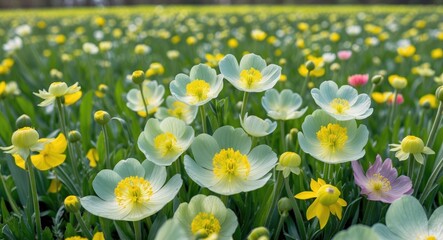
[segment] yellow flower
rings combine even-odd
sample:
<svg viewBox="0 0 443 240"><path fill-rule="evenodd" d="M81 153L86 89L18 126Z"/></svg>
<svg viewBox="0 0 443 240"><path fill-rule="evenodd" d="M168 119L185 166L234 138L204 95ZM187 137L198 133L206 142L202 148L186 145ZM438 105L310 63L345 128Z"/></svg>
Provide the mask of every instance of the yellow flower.
<svg viewBox="0 0 443 240"><path fill-rule="evenodd" d="M105 25L106 21L103 17L96 17L95 20L95 24L101 27Z"/></svg>
<svg viewBox="0 0 443 240"><path fill-rule="evenodd" d="M149 68L146 72L145 75L147 78L151 77L155 75L162 75L165 71L165 70L162 64L158 62L154 62L152 63L151 63Z"/></svg>
<svg viewBox="0 0 443 240"><path fill-rule="evenodd" d="M406 87L408 83L406 78L403 77L398 75L390 75L388 78L390 85L396 89L402 89Z"/></svg>
<svg viewBox="0 0 443 240"><path fill-rule="evenodd" d="M90 149L89 149L86 156L89 161L89 166L93 168L95 168L97 165L98 160L99 162L99 157L98 152L96 148L92 148Z"/></svg>
<svg viewBox="0 0 443 240"><path fill-rule="evenodd" d="M186 37L186 42L188 45L192 45L196 44L197 40L195 37L191 36L187 38Z"/></svg>
<svg viewBox="0 0 443 240"><path fill-rule="evenodd" d="M104 98L105 94L108 89L108 86L104 84L100 84L98 87L98 90L95 91L95 95L99 98Z"/></svg>
<svg viewBox="0 0 443 240"><path fill-rule="evenodd" d="M326 183L323 179L319 178L318 182L311 178L310 186L312 191L306 191L296 194L295 198L304 200L307 199L316 198L312 204L308 207L306 215L308 220L312 219L314 217L318 217L320 224L320 228L323 229L327 223L329 219L331 213L341 219L342 215L342 207L347 206L346 201L340 197L341 192L334 186Z"/></svg>
<svg viewBox="0 0 443 240"><path fill-rule="evenodd" d="M263 31L258 29L254 29L256 30L252 30L251 35L252 39L257 41L261 41L265 40L267 36L266 32Z"/></svg>
<svg viewBox="0 0 443 240"><path fill-rule="evenodd" d="M43 149L36 155L31 155L31 160L33 164L38 170L45 171L52 168L56 167L60 165L65 161L66 157L64 153L67 147L67 141L64 135L61 133L54 139L40 139L41 142L46 142Z"/></svg>
<svg viewBox="0 0 443 240"><path fill-rule="evenodd" d="M62 186L62 185L61 181L56 178L51 180L50 185L48 189L48 192L51 193L56 193L60 191Z"/></svg>
<svg viewBox="0 0 443 240"><path fill-rule="evenodd" d="M301 31L303 32L309 29L309 25L308 24L304 22L300 22L299 24L298 22L297 28Z"/></svg>
<svg viewBox="0 0 443 240"><path fill-rule="evenodd" d="M338 33L334 32L330 34L329 37L330 41L334 42L338 42L340 39L340 35Z"/></svg>
<svg viewBox="0 0 443 240"><path fill-rule="evenodd" d="M230 48L237 48L239 44L237 40L238 39L233 38L230 38L227 43Z"/></svg>
<svg viewBox="0 0 443 240"><path fill-rule="evenodd" d="M324 75L325 73L324 65L324 61L322 57L315 57L310 55L310 56L307 57L308 61L311 61L315 66L314 70L310 71L310 76L316 77L320 77ZM306 64L302 64L298 69L299 74L304 77L306 77L308 73L308 68L307 70Z"/></svg>
<svg viewBox="0 0 443 240"><path fill-rule="evenodd" d="M15 155L19 156L23 159L27 159L30 154L30 152L34 151L38 151L43 149L43 144L39 140L39 136L38 132L34 129L29 127L24 127L19 129L18 129L12 134L11 139L12 145L7 147L0 147L4 152L10 154L16 158Z"/></svg>
<svg viewBox="0 0 443 240"><path fill-rule="evenodd" d="M71 237L65 238L65 240L88 240L88 239L83 237L77 236L73 236Z"/></svg>
<svg viewBox="0 0 443 240"><path fill-rule="evenodd" d="M409 46L399 47L397 50L398 55L402 56L403 57L411 57L415 54L416 50L417 49L413 46L411 45L407 45Z"/></svg>
<svg viewBox="0 0 443 240"><path fill-rule="evenodd" d="M45 107L50 105L53 104L56 99L56 98L66 96L71 97L73 97L68 95L74 94L80 91L81 87L76 83L69 87L67 85L65 82L53 82L49 87L48 91L44 90L39 90L39 92L33 94L43 99L45 100L39 104L38 105L38 106ZM76 95L72 99L68 99L72 105L74 99L78 100L81 96Z"/></svg>
<svg viewBox="0 0 443 240"><path fill-rule="evenodd" d="M419 105L422 106L427 103L429 104L431 108L437 108L438 104L438 102L436 96L433 94L429 94L422 96L419 100Z"/></svg>
<svg viewBox="0 0 443 240"><path fill-rule="evenodd" d="M7 82L4 81L0 82L0 96L2 96L5 91L6 87L6 83Z"/></svg>
<svg viewBox="0 0 443 240"><path fill-rule="evenodd" d="M76 92L72 94L68 94L64 96L64 104L67 106L71 105L77 102L82 96L82 91L77 91L79 92Z"/></svg>
<svg viewBox="0 0 443 240"><path fill-rule="evenodd" d="M213 55L208 53L204 55L207 61L205 64L211 67L217 67L221 59L223 59L224 55L220 53L215 54Z"/></svg>
<svg viewBox="0 0 443 240"><path fill-rule="evenodd" d="M172 43L175 44L179 43L181 40L180 36L176 35L172 37L171 40Z"/></svg>
<svg viewBox="0 0 443 240"><path fill-rule="evenodd" d="M104 233L102 232L96 232L93 237L92 240L105 240Z"/></svg>
<svg viewBox="0 0 443 240"><path fill-rule="evenodd" d="M303 39L297 39L296 42L296 47L301 49L305 48L305 43Z"/></svg>
<svg viewBox="0 0 443 240"><path fill-rule="evenodd" d="M431 57L434 59L438 59L443 57L443 50L440 48L435 48L437 49L433 49L431 52Z"/></svg>
<svg viewBox="0 0 443 240"><path fill-rule="evenodd" d="M59 34L54 37L54 42L61 45L62 43L63 45L66 41L66 39L65 35L61 34Z"/></svg>

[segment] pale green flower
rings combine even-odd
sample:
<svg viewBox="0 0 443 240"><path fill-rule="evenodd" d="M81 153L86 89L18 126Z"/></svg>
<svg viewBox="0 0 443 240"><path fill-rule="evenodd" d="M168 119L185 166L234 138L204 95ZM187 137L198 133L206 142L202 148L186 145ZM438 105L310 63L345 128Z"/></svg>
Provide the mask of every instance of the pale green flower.
<svg viewBox="0 0 443 240"><path fill-rule="evenodd" d="M138 221L154 214L160 210L175 197L182 185L182 180L179 174L175 175L165 184L167 175L165 167L158 166L149 161L145 160L142 164L136 159L130 158L117 163L113 170L106 169L99 172L93 181L92 185L97 196L87 196L80 199L81 204L86 210L94 215L114 220L133 221Z"/></svg>
<svg viewBox="0 0 443 240"><path fill-rule="evenodd" d="M277 159L276 155L268 145L260 145L251 150L252 141L244 131L240 128L235 129L231 126L223 126L215 131L213 136L206 134L202 134L196 137L192 143L191 148L195 161L186 154L184 163L186 171L193 181L201 186L207 188L212 191L224 195L232 195L241 192L248 192L259 188L266 184L271 176L270 170L275 166Z"/></svg>
<svg viewBox="0 0 443 240"><path fill-rule="evenodd" d="M166 102L167 108L161 107L158 110L155 115L156 119L162 120L168 117L174 117L182 120L187 124L191 124L194 120L195 119L198 112L198 107L196 106L189 105L178 100L174 97L172 96L168 96L166 100Z"/></svg>
<svg viewBox="0 0 443 240"><path fill-rule="evenodd" d="M299 94L295 93L288 89L284 89L279 95L278 90L272 89L266 91L264 96L262 98L262 106L266 111L268 116L275 120L289 120L299 118L307 111L307 107L303 108L304 109L299 110L302 104L302 99Z"/></svg>
<svg viewBox="0 0 443 240"><path fill-rule="evenodd" d="M418 200L411 196L403 196L403 197L395 201L390 205L386 215L386 225L381 224L379 223L374 225L373 228L380 237L381 240L409 240L413 239L424 240L438 240L443 239L443 205L436 209L428 220L426 213Z"/></svg>
<svg viewBox="0 0 443 240"><path fill-rule="evenodd" d="M375 231L370 227L364 225L358 224L352 226L345 230L340 231L339 233L334 236L333 240L381 240L381 239Z"/></svg>
<svg viewBox="0 0 443 240"><path fill-rule="evenodd" d="M315 88L311 90L311 94L316 104L320 106L323 110L336 119L341 121L355 119L359 120L364 119L371 115L374 109L370 108L371 104L370 97L366 94L358 94L356 89L348 85L344 85L339 88L335 82L331 81L326 81L321 84L319 89Z"/></svg>
<svg viewBox="0 0 443 240"><path fill-rule="evenodd" d="M306 117L302 125L302 132L297 133L300 146L304 152L308 153L315 158L326 163L341 163L361 159L365 154L364 147L368 140L368 135L369 133L365 125L360 125L357 129L357 124L355 120L339 121L334 118L322 110L315 110L313 114Z"/></svg>
<svg viewBox="0 0 443 240"><path fill-rule="evenodd" d="M186 231L178 221L174 219L169 219L162 225L156 235L155 240L186 240L190 239L186 236Z"/></svg>
<svg viewBox="0 0 443 240"><path fill-rule="evenodd" d="M226 239L227 240L231 239L238 225L237 217L233 211L225 207L222 201L218 197L214 196L196 195L191 199L189 203L181 203L174 215L174 219L177 220L185 231L186 237L189 239L193 239L197 236L205 237L216 236L216 239L222 240Z"/></svg>
<svg viewBox="0 0 443 240"><path fill-rule="evenodd" d="M194 129L181 120L173 117L169 117L161 121L152 118L148 120L143 131L138 138L138 147L145 155L148 160L160 166L169 166L184 152L189 148L194 138Z"/></svg>
<svg viewBox="0 0 443 240"><path fill-rule="evenodd" d="M170 84L170 88L171 94L179 100L189 105L201 106L213 99L217 97L223 87L223 75L217 75L215 70L204 64L199 64L191 68L189 76L181 73L177 75L174 80Z"/></svg>
<svg viewBox="0 0 443 240"><path fill-rule="evenodd" d="M424 143L422 139L415 136L409 135L402 140L400 144L389 144L390 148L391 147L390 151L394 151L396 152L395 156L401 161L403 161L408 159L410 155L413 155L416 160L421 164L425 163L424 162L424 159L423 154L431 155L436 153L432 150L432 149L424 145Z"/></svg>
<svg viewBox="0 0 443 240"><path fill-rule="evenodd" d="M267 90L273 88L280 78L281 72L281 67L274 64L271 64L267 66L265 60L259 56L254 54L248 54L243 56L239 65L234 55L228 54L220 61L219 66L221 72L224 76L233 86L239 90L247 92L262 92Z"/></svg>
<svg viewBox="0 0 443 240"><path fill-rule="evenodd" d="M157 81L149 81L145 80L142 84L143 95L145 99L145 103L147 104L148 114L151 114L157 111L158 107L162 104L163 100L163 96L165 92L163 85L157 83ZM141 116L146 116L146 112L141 92L139 89L131 89L126 96L127 100L127 107L132 110L136 112Z"/></svg>
<svg viewBox="0 0 443 240"><path fill-rule="evenodd" d="M49 86L48 91L44 90L39 90L39 92L37 93L32 93L35 95L43 99L45 100L37 105L43 107L45 107L51 105L55 102L56 98L61 97L79 92L82 88L76 83L68 87L66 83L64 82L54 82Z"/></svg>
<svg viewBox="0 0 443 240"><path fill-rule="evenodd" d="M267 119L264 120L254 115L248 116L248 113L246 113L243 120L240 115L240 122L243 129L250 135L254 137L262 137L271 134L276 128L277 127L277 123Z"/></svg>

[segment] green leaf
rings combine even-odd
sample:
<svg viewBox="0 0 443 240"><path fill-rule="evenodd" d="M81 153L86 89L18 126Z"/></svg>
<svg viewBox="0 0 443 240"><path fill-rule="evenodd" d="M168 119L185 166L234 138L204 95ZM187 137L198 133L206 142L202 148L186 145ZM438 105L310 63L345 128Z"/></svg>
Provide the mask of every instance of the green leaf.
<svg viewBox="0 0 443 240"><path fill-rule="evenodd" d="M20 97L15 98L15 101L22 112L20 115L22 114L26 114L34 121L35 121L36 115L35 116L34 104L27 100L26 98L22 97L18 96Z"/></svg>
<svg viewBox="0 0 443 240"><path fill-rule="evenodd" d="M89 144L91 140L91 130L93 115L92 117L93 103L93 91L88 91L84 96L80 105L80 131L82 138L82 143L83 149L88 149Z"/></svg>
<svg viewBox="0 0 443 240"><path fill-rule="evenodd" d="M12 129L7 118L2 114L4 113L0 113L0 125L1 127L0 136L3 142L7 144L8 145L10 144L12 132Z"/></svg>

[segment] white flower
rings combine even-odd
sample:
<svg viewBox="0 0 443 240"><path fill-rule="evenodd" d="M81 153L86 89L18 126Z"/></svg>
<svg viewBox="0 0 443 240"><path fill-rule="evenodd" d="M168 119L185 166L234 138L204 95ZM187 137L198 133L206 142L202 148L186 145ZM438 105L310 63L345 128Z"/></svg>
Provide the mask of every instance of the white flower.
<svg viewBox="0 0 443 240"><path fill-rule="evenodd" d="M360 34L362 30L362 28L358 25L351 25L353 26L348 26L346 29L346 33L351 36L355 36Z"/></svg>
<svg viewBox="0 0 443 240"><path fill-rule="evenodd" d="M39 90L39 92L33 94L43 99L45 100L39 104L38 105L38 106L43 107L49 106L49 105L53 104L57 97L61 97L67 95L76 93L80 91L81 87L76 83L68 87L66 83L64 82L53 82L49 87L48 91L44 90Z"/></svg>
<svg viewBox="0 0 443 240"><path fill-rule="evenodd" d="M324 62L329 63L333 62L336 58L336 55L334 53L326 52L328 53L324 53L322 56L322 57L324 61Z"/></svg>
<svg viewBox="0 0 443 240"><path fill-rule="evenodd" d="M23 42L22 44L22 39L19 37L15 37L11 39L3 45L3 50L9 54L15 52L17 50L22 48Z"/></svg>
<svg viewBox="0 0 443 240"><path fill-rule="evenodd" d="M262 137L270 134L276 129L277 125L277 123L267 119L264 120L256 116L251 115L249 117L247 112L242 120L241 115L240 117L240 122L243 129L250 135L254 137Z"/></svg>
<svg viewBox="0 0 443 240"><path fill-rule="evenodd" d="M339 88L335 82L331 81L326 81L321 84L319 89L315 88L311 90L312 97L318 106L319 105L323 110L336 119L340 121L355 119L359 120L364 119L371 115L374 109L370 108L371 102L370 97L366 94L358 94L357 90L347 84Z"/></svg>
<svg viewBox="0 0 443 240"><path fill-rule="evenodd" d="M94 44L89 42L85 43L84 43L82 47L83 51L88 54L94 55L98 53L99 52L99 48Z"/></svg>
<svg viewBox="0 0 443 240"><path fill-rule="evenodd" d="M16 26L15 33L21 37L26 36L30 34L31 34L32 30L30 26L26 24L22 25L21 25L17 27Z"/></svg>
<svg viewBox="0 0 443 240"><path fill-rule="evenodd" d="M145 80L142 84L143 95L145 99L146 105L147 103L148 114L150 114L157 111L158 107L161 105L164 100L163 97L165 90L163 85L157 83L157 81L149 81ZM127 107L136 112L141 116L145 117L146 113L141 92L139 89L131 89L128 93L126 97L128 102L127 103Z"/></svg>
<svg viewBox="0 0 443 240"><path fill-rule="evenodd" d="M302 108L304 109L299 110L302 104L302 99L299 94L295 93L288 89L285 89L279 94L277 90L273 89L269 89L262 98L262 105L266 111L268 116L275 120L286 120L295 119L301 117L306 111L308 107Z"/></svg>
<svg viewBox="0 0 443 240"><path fill-rule="evenodd" d="M161 106L155 114L155 117L160 120L162 120L168 117L174 117L183 120L186 124L190 124L193 122L197 115L198 111L198 107L196 106L189 105L178 100L174 97L172 96L168 96L166 100L166 102L167 108Z"/></svg>

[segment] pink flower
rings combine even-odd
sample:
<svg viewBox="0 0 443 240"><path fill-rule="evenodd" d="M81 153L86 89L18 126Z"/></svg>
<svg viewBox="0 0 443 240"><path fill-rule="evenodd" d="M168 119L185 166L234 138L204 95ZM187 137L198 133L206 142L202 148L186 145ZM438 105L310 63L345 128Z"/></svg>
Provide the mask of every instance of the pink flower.
<svg viewBox="0 0 443 240"><path fill-rule="evenodd" d="M362 86L366 84L368 82L369 76L368 74L357 74L348 77L348 82L351 86L356 87Z"/></svg>
<svg viewBox="0 0 443 240"><path fill-rule="evenodd" d="M348 50L341 50L343 51L339 51L337 54L338 58L341 60L348 60L352 55L352 51Z"/></svg>
<svg viewBox="0 0 443 240"><path fill-rule="evenodd" d="M386 203L391 203L404 195L411 195L413 191L412 187L412 183L409 177L405 176L398 176L397 170L392 167L392 161L388 157L383 163L381 156L377 155L374 165L371 165L365 173L364 173L361 165L356 161L351 162L352 166L355 182L361 189L361 194L366 195L369 201L380 201Z"/></svg>
<svg viewBox="0 0 443 240"><path fill-rule="evenodd" d="M404 98L403 98L402 94L398 93L396 101L397 104L402 104L404 102ZM394 95L395 94L391 93L388 98L387 100L387 104L392 104L392 103L394 99Z"/></svg>

